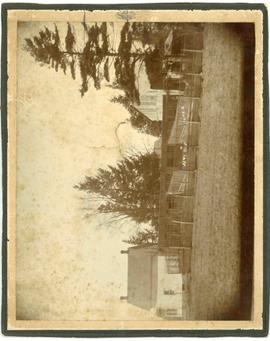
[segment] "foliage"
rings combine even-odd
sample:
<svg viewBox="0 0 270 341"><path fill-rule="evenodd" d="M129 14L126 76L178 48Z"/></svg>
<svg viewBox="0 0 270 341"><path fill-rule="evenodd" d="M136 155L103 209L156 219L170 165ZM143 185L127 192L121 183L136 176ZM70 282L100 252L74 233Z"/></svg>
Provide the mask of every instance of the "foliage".
<svg viewBox="0 0 270 341"><path fill-rule="evenodd" d="M93 23L89 25L82 23L87 39L82 49L78 52L74 29L68 22L64 45L62 44L57 26L52 30L45 26L38 34L32 38L27 38L25 48L39 63L49 65L58 71L59 67L65 72L69 67L73 80L76 76L75 70L77 65L80 71L80 76L82 81L80 91L82 96L87 92L92 82L96 89L100 89L102 79L110 82L109 66L114 65L115 76L118 87L125 91L125 95L129 101L140 104L139 91L136 80L136 63L145 61L147 73L151 83L153 76L160 78L163 53L162 47L167 34L173 26L164 26L164 24L135 23L131 24L127 21L123 26L120 35L119 47L115 50L110 45L109 36L106 21L101 24ZM135 46L135 41L141 41L141 47Z"/></svg>
<svg viewBox="0 0 270 341"><path fill-rule="evenodd" d="M102 77L101 70L101 66L104 69L103 74L107 80L109 76L108 71L108 60L109 46L107 32L107 25L104 21L99 27L96 22L95 24L89 27L88 25L84 24L84 29L87 34L87 41L84 48L82 52L79 56L79 63L81 76L82 80L81 93L82 97L88 90L89 82L90 78L94 83L95 89L100 89L100 85Z"/></svg>
<svg viewBox="0 0 270 341"><path fill-rule="evenodd" d="M155 153L148 153L144 154L138 154L125 157L115 166L110 166L106 169L99 169L96 176L86 176L83 182L75 186L78 190L84 191L92 195L95 194L97 199L100 203L98 210L101 213L114 213L115 218L123 219L130 218L138 223L149 223L157 227L157 220L159 204L160 176L160 167L159 160Z"/></svg>
<svg viewBox="0 0 270 341"><path fill-rule="evenodd" d="M134 245L150 245L157 244L158 240L158 233L156 230L144 229L145 230L139 231L133 235L128 239L127 240L123 240L123 242Z"/></svg>
<svg viewBox="0 0 270 341"><path fill-rule="evenodd" d="M130 30L130 25L127 21L123 26L120 36L120 43L118 49L118 54L115 59L114 65L115 69L116 80L120 88L124 89L128 98L135 102L139 103L139 93L136 87L135 82L135 66L136 62L140 59L140 55L132 55L131 51L132 47L132 34Z"/></svg>
<svg viewBox="0 0 270 341"><path fill-rule="evenodd" d="M58 29L55 24L54 31L50 30L46 27L41 31L40 31L38 36L34 36L33 39L25 39L26 43L26 48L35 59L42 64L48 64L57 71L58 71L60 65L65 74L67 66L67 60L66 55L62 53L60 46L60 38Z"/></svg>

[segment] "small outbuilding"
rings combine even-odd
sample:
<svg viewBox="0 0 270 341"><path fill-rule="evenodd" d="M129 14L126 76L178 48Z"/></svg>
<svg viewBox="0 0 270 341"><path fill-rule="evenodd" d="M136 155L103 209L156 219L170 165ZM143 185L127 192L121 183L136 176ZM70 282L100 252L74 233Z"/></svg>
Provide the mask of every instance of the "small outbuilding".
<svg viewBox="0 0 270 341"><path fill-rule="evenodd" d="M183 319L187 318L188 310L189 288L190 266L190 248L178 248L174 250L170 248L159 249L157 245L143 245L129 248L128 251L128 292L126 298L128 302L143 309L150 310L154 312L158 315L166 319Z"/></svg>

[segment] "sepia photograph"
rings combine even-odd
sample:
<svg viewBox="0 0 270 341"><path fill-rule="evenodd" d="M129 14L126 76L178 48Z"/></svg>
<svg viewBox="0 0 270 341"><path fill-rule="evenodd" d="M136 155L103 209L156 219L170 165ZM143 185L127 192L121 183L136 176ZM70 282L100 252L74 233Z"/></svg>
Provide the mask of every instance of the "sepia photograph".
<svg viewBox="0 0 270 341"><path fill-rule="evenodd" d="M3 150L7 152L6 173L7 177L6 218L4 222L4 246L6 237L6 331L65 330L212 330L265 331L267 314L264 310L264 279L263 256L264 245L263 214L263 143L263 29L265 9L215 10L158 9L121 8L109 9L28 8L6 8L7 46L6 64L7 79L2 80L6 87L6 117L2 122Z"/></svg>

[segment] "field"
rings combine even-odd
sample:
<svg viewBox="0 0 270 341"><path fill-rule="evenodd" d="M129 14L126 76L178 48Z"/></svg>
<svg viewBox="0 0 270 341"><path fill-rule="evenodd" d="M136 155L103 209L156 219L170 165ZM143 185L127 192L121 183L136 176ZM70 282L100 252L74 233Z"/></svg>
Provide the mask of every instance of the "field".
<svg viewBox="0 0 270 341"><path fill-rule="evenodd" d="M245 83L248 79L245 64L247 60L246 53L246 46L237 26L218 24L206 24L204 34L203 85L201 119L201 127L198 157L197 186L195 204L191 276L191 308L190 319L203 320L239 319L249 317L251 289L252 235L250 223L252 216L252 207L250 203L252 198L252 172L249 168L252 164L252 155L245 157L251 149L252 133L247 134L246 123L251 116L252 108L252 92L249 97L251 104L247 107L246 97L252 86ZM248 114L244 121L243 114Z"/></svg>

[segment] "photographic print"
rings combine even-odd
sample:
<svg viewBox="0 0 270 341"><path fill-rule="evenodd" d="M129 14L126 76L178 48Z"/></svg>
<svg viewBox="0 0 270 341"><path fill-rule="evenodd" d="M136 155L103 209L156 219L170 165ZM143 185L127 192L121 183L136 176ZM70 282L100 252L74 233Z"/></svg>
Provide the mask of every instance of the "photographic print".
<svg viewBox="0 0 270 341"><path fill-rule="evenodd" d="M116 8L93 9L41 8L7 9L7 132L3 145L7 152L7 331L64 330L241 330L263 330L263 177L263 10L197 10Z"/></svg>

